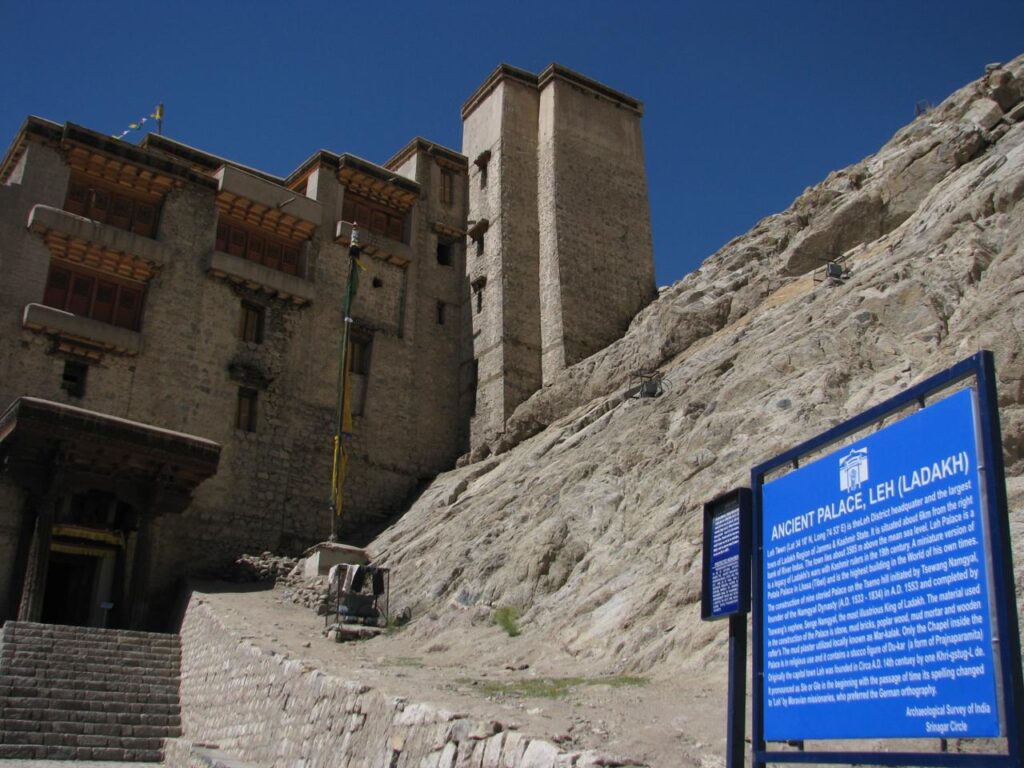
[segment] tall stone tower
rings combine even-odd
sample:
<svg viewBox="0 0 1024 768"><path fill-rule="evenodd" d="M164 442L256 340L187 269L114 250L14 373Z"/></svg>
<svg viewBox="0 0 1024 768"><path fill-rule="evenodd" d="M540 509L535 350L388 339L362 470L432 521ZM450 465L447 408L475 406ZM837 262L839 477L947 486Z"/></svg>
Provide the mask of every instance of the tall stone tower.
<svg viewBox="0 0 1024 768"><path fill-rule="evenodd" d="M471 422L470 440L472 448L500 434L514 409L562 369L585 358L621 336L634 315L656 295L641 129L642 103L555 63L537 75L505 65L499 66L463 106L463 153L470 159L467 270L470 293L467 309L471 336L464 350L476 387L476 410Z"/></svg>

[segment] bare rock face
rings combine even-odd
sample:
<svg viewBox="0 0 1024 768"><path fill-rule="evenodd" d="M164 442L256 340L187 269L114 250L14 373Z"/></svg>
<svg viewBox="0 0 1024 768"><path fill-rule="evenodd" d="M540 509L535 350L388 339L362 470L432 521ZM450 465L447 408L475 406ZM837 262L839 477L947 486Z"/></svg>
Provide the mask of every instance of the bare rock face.
<svg viewBox="0 0 1024 768"><path fill-rule="evenodd" d="M762 220L749 233L732 241L638 315L624 338L571 368L518 409L488 458L440 476L401 520L370 546L375 560L393 567L393 602L413 610L411 632L437 639L456 632L487 644L491 627L464 618L487 607L518 606L523 638L534 637L537 651L588 660L596 669L641 670L663 676L722 655L722 625L699 622L701 507L707 499L749 481L750 467L814 435L980 349L995 351L1019 593L1024 569L1024 295L1024 125L1012 113L1022 101L1023 56L965 87L897 133L878 153L808 189L786 211ZM656 368L665 376L666 394L650 400L625 397L631 371ZM815 282L814 275L826 261L842 258L853 276L845 283Z"/></svg>

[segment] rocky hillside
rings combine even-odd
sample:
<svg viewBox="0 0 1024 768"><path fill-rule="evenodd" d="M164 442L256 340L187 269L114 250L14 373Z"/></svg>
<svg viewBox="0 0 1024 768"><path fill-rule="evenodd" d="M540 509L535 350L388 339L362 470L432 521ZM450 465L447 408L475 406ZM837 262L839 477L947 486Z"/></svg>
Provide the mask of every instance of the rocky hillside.
<svg viewBox="0 0 1024 768"><path fill-rule="evenodd" d="M478 642L483 651L494 636L489 610L505 605L521 608L522 649L579 660L595 670L633 670L664 678L687 665L722 661L724 625L699 621L701 507L708 498L749 481L749 468L984 347L996 352L1019 596L1024 588L1024 124L1024 56L965 87L897 133L878 153L806 190L786 211L765 219L707 259L699 270L671 287L637 317L624 338L572 368L517 409L502 440L435 481L405 516L370 546L376 557L393 568L394 602L412 609L411 637ZM632 370L656 369L664 375L666 394L650 400L626 397ZM852 274L845 283L815 282L823 263L841 258Z"/></svg>

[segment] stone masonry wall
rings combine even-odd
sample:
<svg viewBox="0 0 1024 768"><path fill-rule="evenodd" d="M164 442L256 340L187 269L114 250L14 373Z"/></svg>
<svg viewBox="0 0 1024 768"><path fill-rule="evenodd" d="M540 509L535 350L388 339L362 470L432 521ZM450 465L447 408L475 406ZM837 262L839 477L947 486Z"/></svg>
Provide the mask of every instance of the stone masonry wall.
<svg viewBox="0 0 1024 768"><path fill-rule="evenodd" d="M0 475L0 562L13 564L16 560L18 539L21 532L20 519L24 502L24 494L7 478ZM9 615L13 612L14 606L10 605L12 581L20 577L8 568L1 568L0 573L0 616Z"/></svg>
<svg viewBox="0 0 1024 768"><path fill-rule="evenodd" d="M471 425L471 444L476 445L499 434L512 411L540 386L540 331L537 210L537 93L535 87L515 79L504 79L464 119L463 151L472 162L484 152L491 152L485 168L472 166L469 188L469 222L488 221L488 227L482 236L482 244L467 242L466 273L471 289L469 318L472 329L472 354L478 365L476 412Z"/></svg>
<svg viewBox="0 0 1024 768"><path fill-rule="evenodd" d="M623 336L633 316L655 297L654 267L639 110L598 95L574 82L556 75L542 87L540 123L545 129L538 160L544 194L540 201L541 244L543 357L544 382L549 381L560 370L583 359Z"/></svg>
<svg viewBox="0 0 1024 768"><path fill-rule="evenodd" d="M642 104L556 64L538 76L506 66L499 67L463 107L463 151L471 162L490 151L486 171L471 169L469 222L489 221L481 252L467 254L467 277L471 285L486 283L482 303L470 296L473 355L480 365L476 415L472 423L471 446L475 451L502 434L513 411L560 371L605 347L624 333L635 314L655 297L653 257L640 123Z"/></svg>
<svg viewBox="0 0 1024 768"><path fill-rule="evenodd" d="M153 591L167 594L183 572L200 573L218 568L244 551L297 551L325 538L330 527L327 512L343 296L349 269L348 248L334 241L344 191L329 161L317 169L310 188L321 213L298 276L307 279L312 303L304 307L208 274L206 266L215 246L217 211L214 186L184 181L169 191L162 203L156 235L167 261L145 285L138 355L107 354L89 366L84 397L73 397L60 387L65 357L54 353L50 337L22 328L21 317L26 304L42 302L51 255L42 237L26 228L30 209L37 203L62 209L70 175L62 146L32 140L7 183L0 188L0 411L22 395L39 397L210 439L223 446L218 474L197 488L192 505L182 516L154 521ZM439 181L424 162L421 197L409 213L409 244L397 244L413 260L403 267L367 256L353 313L370 335L369 370L361 383L365 391L363 414L357 415L349 464L343 536L399 510L415 486L452 465L461 449L458 402L460 265L439 265L432 225ZM257 388L256 429L250 432L235 428L236 405L240 386ZM258 344L240 338L243 301L264 309L263 338ZM437 324L437 301L452 305L451 324ZM447 213L452 229L464 227L464 206ZM455 176L458 201L465 202L465 171ZM20 510L4 509L14 530L20 527ZM0 545L17 541L16 533L6 532Z"/></svg>
<svg viewBox="0 0 1024 768"><path fill-rule="evenodd" d="M193 743L216 744L224 752L258 765L346 768L579 768L601 764L588 753L563 753L554 744L513 731L496 722L472 720L447 710L388 695L363 684L327 675L306 662L286 659L233 635L201 597L192 596L182 627L182 719L184 739ZM178 762L185 751L178 746L170 752Z"/></svg>

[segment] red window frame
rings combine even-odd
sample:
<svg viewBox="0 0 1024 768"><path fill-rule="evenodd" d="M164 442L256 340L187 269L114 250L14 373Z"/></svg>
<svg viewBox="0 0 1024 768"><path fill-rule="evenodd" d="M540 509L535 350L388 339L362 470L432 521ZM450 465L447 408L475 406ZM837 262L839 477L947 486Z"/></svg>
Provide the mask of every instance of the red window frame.
<svg viewBox="0 0 1024 768"><path fill-rule="evenodd" d="M77 315L138 332L140 326L144 289L143 284L114 277L73 264L51 260L47 281L44 291L43 304Z"/></svg>
<svg viewBox="0 0 1024 768"><path fill-rule="evenodd" d="M301 243L283 238L277 238L260 231L255 231L231 219L223 218L218 221L215 243L216 250L253 261L275 270L294 275L298 275L300 271L301 253Z"/></svg>
<svg viewBox="0 0 1024 768"><path fill-rule="evenodd" d="M405 242L404 227L405 215L391 208L370 201L346 190L344 194L342 217L344 221L358 223L359 227L400 242Z"/></svg>
<svg viewBox="0 0 1024 768"><path fill-rule="evenodd" d="M159 197L142 195L136 191L105 184L85 174L76 172L70 176L63 210L136 234L152 238L156 236L160 203Z"/></svg>

